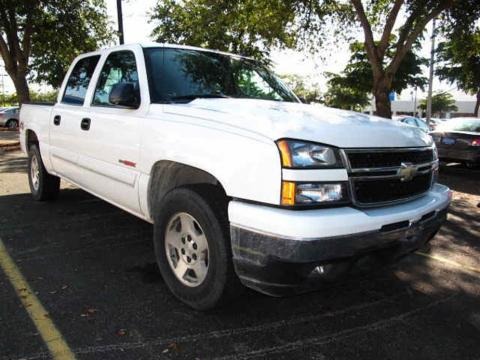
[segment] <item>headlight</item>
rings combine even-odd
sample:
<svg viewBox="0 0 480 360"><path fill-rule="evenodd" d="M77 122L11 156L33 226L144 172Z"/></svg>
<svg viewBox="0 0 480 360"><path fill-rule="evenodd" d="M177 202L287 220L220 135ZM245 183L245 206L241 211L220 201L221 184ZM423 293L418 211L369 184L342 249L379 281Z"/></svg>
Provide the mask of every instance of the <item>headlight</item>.
<svg viewBox="0 0 480 360"><path fill-rule="evenodd" d="M345 203L349 201L346 183L342 182L336 183L297 183L289 181L282 181L282 195L281 202L283 206L306 205L317 205L337 203Z"/></svg>
<svg viewBox="0 0 480 360"><path fill-rule="evenodd" d="M280 140L276 142L280 151L282 160L282 166L285 168L341 168L343 165L337 149L323 145L300 141L294 140Z"/></svg>

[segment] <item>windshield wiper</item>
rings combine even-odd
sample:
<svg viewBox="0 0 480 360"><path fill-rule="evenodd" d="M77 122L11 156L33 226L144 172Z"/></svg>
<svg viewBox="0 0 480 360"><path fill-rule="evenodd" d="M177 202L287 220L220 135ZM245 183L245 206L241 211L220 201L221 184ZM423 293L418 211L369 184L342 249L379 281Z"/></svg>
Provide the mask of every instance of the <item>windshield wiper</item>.
<svg viewBox="0 0 480 360"><path fill-rule="evenodd" d="M169 100L173 101L178 100L194 100L198 98L230 98L230 96L218 93L219 94L192 94L176 96L169 97Z"/></svg>

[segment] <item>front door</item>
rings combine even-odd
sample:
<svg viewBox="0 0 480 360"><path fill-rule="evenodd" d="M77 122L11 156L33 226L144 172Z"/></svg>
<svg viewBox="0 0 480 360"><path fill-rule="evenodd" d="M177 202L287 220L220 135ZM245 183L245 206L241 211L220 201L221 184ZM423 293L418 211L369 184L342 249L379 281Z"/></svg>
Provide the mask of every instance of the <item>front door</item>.
<svg viewBox="0 0 480 360"><path fill-rule="evenodd" d="M77 150L79 155L78 164L80 170L86 174L81 177L81 185L98 195L112 201L125 209L138 214L140 210L138 198L138 186L139 172L137 167L140 153L141 129L145 107L127 108L112 104L109 100L109 95L113 86L119 83L131 83L137 91L139 104L141 104L137 61L135 49L129 50L114 51L104 55L101 71L97 71L95 85L92 89L90 96L90 104L86 107L78 126Z"/></svg>

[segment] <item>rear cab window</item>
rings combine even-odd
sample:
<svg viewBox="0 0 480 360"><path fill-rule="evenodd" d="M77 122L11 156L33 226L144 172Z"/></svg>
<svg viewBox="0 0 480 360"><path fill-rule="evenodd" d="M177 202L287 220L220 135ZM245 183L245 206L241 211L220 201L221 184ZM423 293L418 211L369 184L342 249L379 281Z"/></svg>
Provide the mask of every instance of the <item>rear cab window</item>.
<svg viewBox="0 0 480 360"><path fill-rule="evenodd" d="M68 79L65 89L63 97L61 102L65 104L76 105L83 105L90 81L97 64L100 58L100 55L95 55L80 59L75 65Z"/></svg>

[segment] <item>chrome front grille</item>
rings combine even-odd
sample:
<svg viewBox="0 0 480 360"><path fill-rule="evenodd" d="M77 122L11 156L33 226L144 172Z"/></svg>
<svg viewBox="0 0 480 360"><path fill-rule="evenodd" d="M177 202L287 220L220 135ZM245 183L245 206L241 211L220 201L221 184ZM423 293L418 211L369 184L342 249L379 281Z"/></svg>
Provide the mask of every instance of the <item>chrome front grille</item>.
<svg viewBox="0 0 480 360"><path fill-rule="evenodd" d="M361 207L369 207L386 205L409 200L422 195L430 189L433 183L434 173L438 167L438 162L435 158L433 148L402 148L380 149L346 149L342 151L344 160L346 164L349 177L350 190L354 204Z"/></svg>

